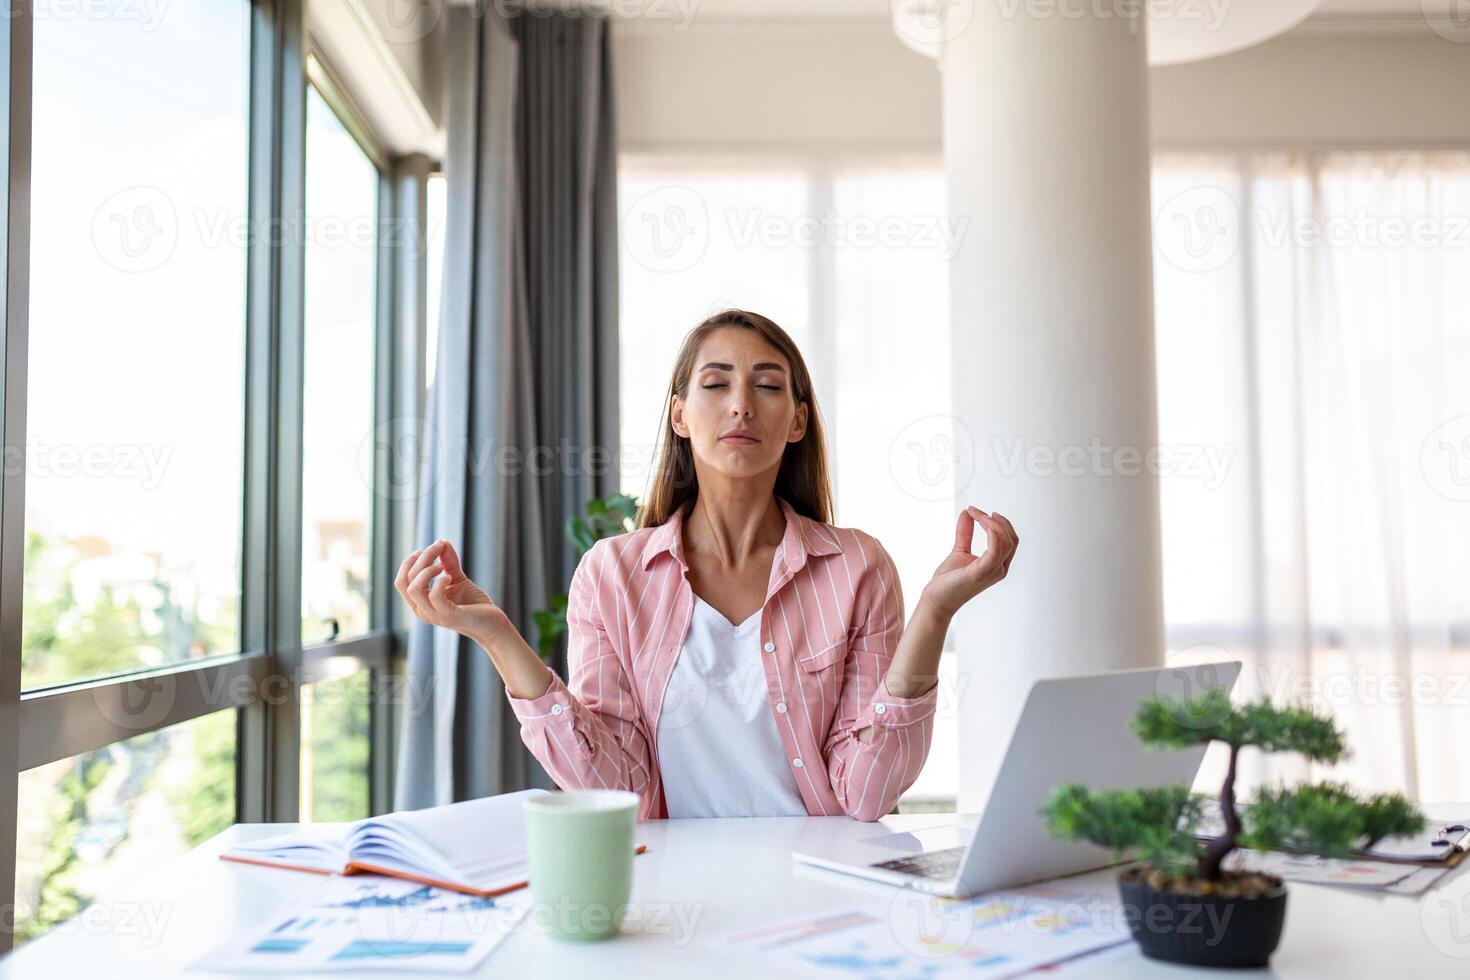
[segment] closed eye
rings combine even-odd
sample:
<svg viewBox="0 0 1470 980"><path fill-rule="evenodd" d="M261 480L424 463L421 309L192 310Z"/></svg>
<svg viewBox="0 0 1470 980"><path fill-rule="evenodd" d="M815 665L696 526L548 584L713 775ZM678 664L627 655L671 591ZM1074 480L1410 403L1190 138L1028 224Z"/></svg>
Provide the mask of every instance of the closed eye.
<svg viewBox="0 0 1470 980"><path fill-rule="evenodd" d="M708 384L701 386L705 390L711 390L717 388L727 387L727 383L717 383L713 384ZM756 387L774 391L779 391L783 390L781 386L771 385L757 385Z"/></svg>

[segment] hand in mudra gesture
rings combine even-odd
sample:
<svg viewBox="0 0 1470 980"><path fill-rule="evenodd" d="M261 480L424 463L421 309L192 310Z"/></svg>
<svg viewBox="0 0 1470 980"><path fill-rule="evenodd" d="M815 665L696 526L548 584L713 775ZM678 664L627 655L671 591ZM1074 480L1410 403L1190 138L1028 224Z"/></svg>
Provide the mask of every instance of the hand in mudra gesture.
<svg viewBox="0 0 1470 980"><path fill-rule="evenodd" d="M442 539L423 549L409 554L395 576L394 585L417 617L424 622L453 630L488 647L512 628L508 616L464 572L454 546Z"/></svg>
<svg viewBox="0 0 1470 980"><path fill-rule="evenodd" d="M988 513L969 505L958 517L954 547L940 564L924 591L925 596L944 612L952 615L969 600L1005 577L1018 545L1018 536L1008 519L998 513ZM984 528L988 541L986 550L980 556L970 553L976 523Z"/></svg>

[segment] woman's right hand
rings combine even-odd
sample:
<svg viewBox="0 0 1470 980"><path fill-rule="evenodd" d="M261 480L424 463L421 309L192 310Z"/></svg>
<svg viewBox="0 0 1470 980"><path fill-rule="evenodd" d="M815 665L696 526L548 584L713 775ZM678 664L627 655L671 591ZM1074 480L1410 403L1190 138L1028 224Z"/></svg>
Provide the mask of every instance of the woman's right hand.
<svg viewBox="0 0 1470 980"><path fill-rule="evenodd" d="M394 581L395 587L417 617L426 623L447 628L467 637L489 650L502 638L515 632L506 613L465 574L456 551L448 541L441 539L423 549L409 554L400 567Z"/></svg>

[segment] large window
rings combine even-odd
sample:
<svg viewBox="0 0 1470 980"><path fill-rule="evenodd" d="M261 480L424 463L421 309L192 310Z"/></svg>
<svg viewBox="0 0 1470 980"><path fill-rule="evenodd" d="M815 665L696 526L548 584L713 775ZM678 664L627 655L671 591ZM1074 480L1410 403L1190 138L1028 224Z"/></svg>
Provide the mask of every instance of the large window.
<svg viewBox="0 0 1470 980"><path fill-rule="evenodd" d="M239 652L241 637L247 216L249 4L225 2L187 5L152 23L135 18L35 17L33 25L30 290L20 680L32 690ZM15 933L20 940L44 931L113 886L192 846L235 821L236 711L224 710L29 769L19 776L18 812L0 818L17 821L14 887Z"/></svg>
<svg viewBox="0 0 1470 980"><path fill-rule="evenodd" d="M424 341L416 314L394 321L391 298L407 276L423 290L423 249L396 247L383 228L423 223L415 193L388 194L389 181L425 181L424 162L391 159L307 34L302 4L208 0L151 17L49 16L25 6L9 22L34 37L33 76L14 76L6 126L17 136L0 156L8 180L30 177L30 208L10 211L10 260L0 268L6 299L28 294L29 303L0 302L6 460L0 479L0 635L0 801L0 869L0 955L237 821L346 820L391 807L392 686L388 535L410 525L414 502L374 494L376 480L401 478L378 436L394 408L392 351Z"/></svg>
<svg viewBox="0 0 1470 980"><path fill-rule="evenodd" d="M954 246L939 158L886 155L841 160L730 158L669 153L626 155L620 163L621 222L622 490L644 496L653 467L669 374L683 336L706 316L727 305L767 314L790 333L808 362L827 433L839 525L861 527L879 538L899 566L906 603L911 611L932 570L952 540L955 473L949 390L948 262ZM935 738L927 766L905 797L905 808L953 807L958 761L954 662L950 654L942 658Z"/></svg>
<svg viewBox="0 0 1470 980"><path fill-rule="evenodd" d="M1352 735L1353 756L1327 772L1310 773L1298 757L1243 757L1243 783L1328 776L1378 791L1399 790L1426 801L1467 799L1470 783L1459 749L1470 737L1470 615L1465 600L1470 562L1470 308L1462 294L1470 276L1470 153L1352 152L1204 153L1159 157L1154 174L1156 307L1160 440L1176 461L1162 475L1165 615L1172 660L1230 656L1246 663L1237 693L1303 700L1333 714Z"/></svg>
<svg viewBox="0 0 1470 980"><path fill-rule="evenodd" d="M306 154L305 356L302 609L304 642L359 635L369 630L369 545L372 495L372 447L374 443L374 357L379 171L314 86L308 90Z"/></svg>
<svg viewBox="0 0 1470 980"><path fill-rule="evenodd" d="M20 776L20 819L17 844L16 933L22 940L44 932L103 896L235 823L236 712L226 710L138 736L99 749L30 770Z"/></svg>
<svg viewBox="0 0 1470 980"><path fill-rule="evenodd" d="M247 169L248 3L186 4L152 25L133 18L37 17L34 22L32 226L26 468L23 684L33 688L240 650L241 573Z"/></svg>
<svg viewBox="0 0 1470 980"><path fill-rule="evenodd" d="M308 90L306 149L305 348L302 610L303 643L349 638L366 633L370 626L370 556L374 430L374 370L380 174L370 158L315 86ZM370 813L368 755L368 673L360 671L348 677L323 680L302 689L301 810L302 819L339 820L360 818Z"/></svg>
<svg viewBox="0 0 1470 980"><path fill-rule="evenodd" d="M369 778L371 672L358 670L303 686L301 693L302 748L299 810L302 821L338 821L358 819L368 815L372 810Z"/></svg>

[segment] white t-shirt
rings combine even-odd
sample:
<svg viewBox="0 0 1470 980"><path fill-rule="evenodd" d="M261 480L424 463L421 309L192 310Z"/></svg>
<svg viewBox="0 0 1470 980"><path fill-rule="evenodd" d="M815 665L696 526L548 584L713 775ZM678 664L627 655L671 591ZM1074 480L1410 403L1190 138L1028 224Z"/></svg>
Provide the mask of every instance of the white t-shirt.
<svg viewBox="0 0 1470 980"><path fill-rule="evenodd" d="M736 627L697 595L691 623L665 692L657 734L659 763L669 818L808 815L778 733L759 649L761 610Z"/></svg>

